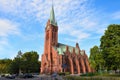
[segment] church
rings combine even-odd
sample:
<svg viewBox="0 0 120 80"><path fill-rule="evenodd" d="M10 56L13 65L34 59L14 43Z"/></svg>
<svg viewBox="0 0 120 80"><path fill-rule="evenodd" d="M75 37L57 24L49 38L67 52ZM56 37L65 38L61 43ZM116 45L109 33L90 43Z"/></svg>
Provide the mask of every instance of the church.
<svg viewBox="0 0 120 80"><path fill-rule="evenodd" d="M60 72L69 72L71 74L78 74L91 72L91 70L87 55L86 56L85 50L80 50L79 44L77 42L76 44L73 48L73 46L71 46L61 43L58 42L58 27L57 23L55 19L55 15L53 5L50 13L50 18L49 18L45 28L45 36L44 47L44 51L41 57L41 74L50 74L55 72L59 73Z"/></svg>

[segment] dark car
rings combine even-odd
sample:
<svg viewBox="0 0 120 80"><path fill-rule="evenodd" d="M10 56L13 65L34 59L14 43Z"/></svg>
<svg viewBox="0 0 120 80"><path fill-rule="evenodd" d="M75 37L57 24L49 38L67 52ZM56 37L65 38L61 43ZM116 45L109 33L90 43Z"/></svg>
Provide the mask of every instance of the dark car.
<svg viewBox="0 0 120 80"><path fill-rule="evenodd" d="M8 75L4 77L10 79L15 79L15 76L13 75Z"/></svg>
<svg viewBox="0 0 120 80"><path fill-rule="evenodd" d="M32 74L28 73L21 75L20 78L33 78L34 76Z"/></svg>
<svg viewBox="0 0 120 80"><path fill-rule="evenodd" d="M53 77L57 77L57 73L54 73L50 76Z"/></svg>
<svg viewBox="0 0 120 80"><path fill-rule="evenodd" d="M1 77L5 77L5 74L1 74Z"/></svg>

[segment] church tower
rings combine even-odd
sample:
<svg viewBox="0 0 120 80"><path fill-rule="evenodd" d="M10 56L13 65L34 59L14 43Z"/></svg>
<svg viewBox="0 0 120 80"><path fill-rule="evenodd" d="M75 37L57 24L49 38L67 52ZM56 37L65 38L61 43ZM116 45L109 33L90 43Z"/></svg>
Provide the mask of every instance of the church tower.
<svg viewBox="0 0 120 80"><path fill-rule="evenodd" d="M57 45L58 43L58 28L57 23L55 19L54 9L53 4L50 12L50 17L46 25L45 32L45 39L44 43L45 41L44 46L44 54L45 54L47 59L49 63L49 64L46 65L50 68L51 68L50 72L51 70L52 72L52 68L53 56L52 51L52 47Z"/></svg>
<svg viewBox="0 0 120 80"><path fill-rule="evenodd" d="M57 23L55 19L55 17L53 5L52 4L52 8L50 14L50 18L47 23L45 30L45 40L44 49L44 53L47 53L47 55L50 51L51 53L51 48L52 46L56 46L58 42L58 28Z"/></svg>
<svg viewBox="0 0 120 80"><path fill-rule="evenodd" d="M76 47L70 46L65 44L59 43L58 42L58 28L57 23L55 17L54 9L53 4L50 12L50 17L47 22L45 29L45 36L44 47L44 51L41 58L41 66L40 70L42 74L50 74L56 72L70 72L70 74L77 74L75 73L79 74L82 73L91 72L90 67L87 56L84 50L80 50L79 45L77 42Z"/></svg>

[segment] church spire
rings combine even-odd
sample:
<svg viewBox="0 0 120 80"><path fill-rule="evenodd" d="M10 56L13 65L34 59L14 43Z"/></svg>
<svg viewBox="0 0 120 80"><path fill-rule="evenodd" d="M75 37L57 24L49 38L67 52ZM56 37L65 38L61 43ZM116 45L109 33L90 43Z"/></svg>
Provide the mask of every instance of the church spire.
<svg viewBox="0 0 120 80"><path fill-rule="evenodd" d="M52 2L52 8L50 14L50 24L55 25L53 26L57 26L57 23L55 19L54 9L53 4L53 0Z"/></svg>

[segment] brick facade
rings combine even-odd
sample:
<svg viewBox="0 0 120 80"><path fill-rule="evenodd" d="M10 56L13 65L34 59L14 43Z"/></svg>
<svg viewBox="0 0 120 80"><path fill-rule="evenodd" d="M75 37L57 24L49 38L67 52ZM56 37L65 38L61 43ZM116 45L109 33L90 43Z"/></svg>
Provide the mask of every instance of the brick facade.
<svg viewBox="0 0 120 80"><path fill-rule="evenodd" d="M42 55L41 60L41 70L40 72L44 74L56 72L70 72L72 74L77 74L91 72L90 64L89 63L88 58L84 50L80 50L78 43L77 42L75 47L74 47L67 45L59 43L58 42L58 26L53 24L54 22L51 23L51 19L49 19L46 26L45 31L44 52ZM52 16L54 19L54 14Z"/></svg>

